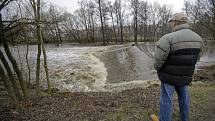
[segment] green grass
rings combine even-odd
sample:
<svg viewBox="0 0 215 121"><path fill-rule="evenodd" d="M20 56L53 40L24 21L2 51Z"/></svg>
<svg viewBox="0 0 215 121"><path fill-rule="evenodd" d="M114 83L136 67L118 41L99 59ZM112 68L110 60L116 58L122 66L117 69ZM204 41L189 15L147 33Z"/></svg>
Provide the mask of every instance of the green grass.
<svg viewBox="0 0 215 121"><path fill-rule="evenodd" d="M190 116L191 121L202 121L204 118L205 120L204 121L211 121L215 120L214 118L213 120L213 114L215 111L215 93L214 95L215 90L215 86L199 86L195 85L195 86L190 87L191 107L191 111ZM137 104L132 102L131 102L128 101L123 103L117 107L112 111L107 113L102 121L147 121L151 121L150 119L150 115L154 113L154 114L158 114L159 110L159 107L152 107L144 108ZM179 107L178 109L177 97L175 93L174 97L175 96L174 100L175 102L174 104L173 121L178 121L180 120Z"/></svg>

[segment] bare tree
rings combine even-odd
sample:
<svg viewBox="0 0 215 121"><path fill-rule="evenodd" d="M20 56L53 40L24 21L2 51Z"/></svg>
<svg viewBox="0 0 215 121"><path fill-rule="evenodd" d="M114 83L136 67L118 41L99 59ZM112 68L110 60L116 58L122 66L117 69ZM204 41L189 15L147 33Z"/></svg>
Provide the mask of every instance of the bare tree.
<svg viewBox="0 0 215 121"><path fill-rule="evenodd" d="M56 45L59 46L61 45L59 44L62 44L61 30L59 24L59 22L63 21L62 20L62 16L60 12L61 11L58 11L56 7L54 5L50 5L49 12L49 14L51 18L51 23L53 23L48 25L52 25L54 26L49 28L51 29L48 31L53 31L54 29L55 33L55 34L57 41Z"/></svg>
<svg viewBox="0 0 215 121"><path fill-rule="evenodd" d="M122 7L122 1L120 0L116 0L114 3L115 12L117 20L117 24L118 34L118 39L119 37L121 42L119 43L123 44L124 41L123 36L123 27L124 29L123 22L123 17L124 11Z"/></svg>
<svg viewBox="0 0 215 121"><path fill-rule="evenodd" d="M26 52L25 57L28 70L28 88L30 86L31 80L31 68L29 62L28 55L29 57L29 43L30 39L27 37L25 37L29 39L26 39Z"/></svg>
<svg viewBox="0 0 215 121"><path fill-rule="evenodd" d="M133 15L134 15L133 19L134 27L134 41L136 45L138 41L138 16L139 4L139 0L131 0L131 5L133 10L132 11Z"/></svg>
<svg viewBox="0 0 215 121"><path fill-rule="evenodd" d="M19 108L20 106L18 100L22 98L22 95L19 89L19 87L15 80L13 75L12 72L11 68L10 68L8 63L4 55L0 49L0 58L4 66L4 69L0 63L0 76L2 79L4 83L4 85L7 91L9 96L10 96L11 100L14 105L15 106ZM21 74L21 72L18 67L16 61L13 57L10 51L9 47L7 43L7 39L5 35L5 30L2 19L2 9L8 5L13 0L1 0L0 7L0 38L1 42L3 42L4 47L6 54L7 55L9 59L12 64L12 65L17 73L16 73L18 77L23 76L17 74ZM20 84L21 84L22 90L25 96L28 97L27 92L26 94L26 89L23 78L22 80L19 80ZM13 88L11 87L11 83L12 81ZM6 69L7 73L6 75L5 71Z"/></svg>
<svg viewBox="0 0 215 121"><path fill-rule="evenodd" d="M111 3L111 1L109 1L108 5L109 3L109 7L110 11L109 9L111 20L112 26L115 39L115 43L118 44L118 39L116 27L115 22L114 12L115 13L114 7ZM115 2L116 2L116 1L115 0Z"/></svg>
<svg viewBox="0 0 215 121"><path fill-rule="evenodd" d="M150 31L152 31L151 36L151 40L154 41L155 41L159 38L156 38L156 34L159 33L157 31L161 21L158 19L160 19L159 15L160 17L159 12L160 5L158 3L154 2L151 6L150 4L149 10L151 11L150 14L151 12L150 18L152 22L151 21L152 26L152 30Z"/></svg>
<svg viewBox="0 0 215 121"><path fill-rule="evenodd" d="M36 0L30 0L30 2L34 11L34 13L36 24L37 31L38 47L37 61L36 70L36 91L38 96L40 93L40 65L41 61L40 59L41 55L41 51L43 51L44 59L44 66L46 74L47 83L48 87L48 93L52 92L51 91L51 85L49 80L49 76L47 62L46 52L43 41L42 34L42 30L41 25L42 27L41 14L41 2L40 0L34 1Z"/></svg>
<svg viewBox="0 0 215 121"><path fill-rule="evenodd" d="M93 1L89 1L88 4L88 17L89 29L90 31L89 30L91 42L95 42L95 6Z"/></svg>
<svg viewBox="0 0 215 121"><path fill-rule="evenodd" d="M0 76L2 79L4 83L4 85L7 91L9 96L10 96L11 100L15 107L16 106L18 109L20 107L19 103L13 90L11 87L11 85L9 79L4 70L4 69L0 63L0 72L1 76Z"/></svg>
<svg viewBox="0 0 215 121"><path fill-rule="evenodd" d="M98 5L99 14L101 26L102 34L102 39L104 47L106 44L105 34L105 30L104 25L105 27L104 21L104 17L103 4L104 2L100 0L97 0L96 2Z"/></svg>
<svg viewBox="0 0 215 121"><path fill-rule="evenodd" d="M81 34L80 30L81 26L81 23L79 19L79 16L73 15L69 13L64 13L65 15L63 16L67 17L64 19L66 19L63 23L63 29L64 29L66 33L68 33L66 36L71 40L75 40L76 42L81 44L82 42L81 35L79 34Z"/></svg>
<svg viewBox="0 0 215 121"><path fill-rule="evenodd" d="M8 63L3 54L1 50L0 51L0 57L2 64L3 62L4 67L6 70L9 78L12 84L15 94L19 101L20 100L22 99L22 93L20 92L19 85L16 81L14 77L13 73Z"/></svg>
<svg viewBox="0 0 215 121"><path fill-rule="evenodd" d="M160 7L159 12L160 16L161 20L160 18L162 28L160 29L162 30L161 33L162 36L167 33L168 33L170 29L168 27L168 22L172 14L172 10L170 8L169 9L167 5L164 5Z"/></svg>
<svg viewBox="0 0 215 121"><path fill-rule="evenodd" d="M23 93L26 98L29 97L29 96L26 86L22 73L18 66L18 65L11 52L8 44L7 39L5 36L5 32L3 23L2 18L1 12L0 14L0 24L1 36L1 40L3 43L4 49L6 53L6 54L10 61L15 71L17 76L22 89ZM0 11L3 11L1 10L13 0L4 0L2 1L1 2L0 7ZM14 27L10 27L10 24L11 26L14 22L12 21L8 26L7 30L8 28L9 30Z"/></svg>
<svg viewBox="0 0 215 121"><path fill-rule="evenodd" d="M89 33L90 29L89 31L89 24L91 23L88 23L88 19L87 12L88 14L88 10L87 6L88 8L88 3L87 2L89 1L85 0L82 0L78 2L80 6L80 8L78 12L79 12L79 15L82 19L83 17L82 21L85 28L86 34L86 38L88 42L89 44L90 42Z"/></svg>
<svg viewBox="0 0 215 121"><path fill-rule="evenodd" d="M207 29L210 34L211 34L213 39L215 40L215 7L215 1L213 0L199 0L191 1L189 0L185 2L185 9L188 14L192 19L193 17L194 28L196 31L204 29ZM208 33L204 33L207 38L208 38ZM201 25L201 28L196 27L196 26Z"/></svg>
<svg viewBox="0 0 215 121"><path fill-rule="evenodd" d="M148 20L149 16L148 18L149 15L147 14L149 14L148 9L148 3L143 1L141 1L140 4L138 16L140 20L140 25L141 33L140 32L141 40L142 42L142 35L144 35L144 41L146 41L147 37L147 28L148 22L147 24Z"/></svg>

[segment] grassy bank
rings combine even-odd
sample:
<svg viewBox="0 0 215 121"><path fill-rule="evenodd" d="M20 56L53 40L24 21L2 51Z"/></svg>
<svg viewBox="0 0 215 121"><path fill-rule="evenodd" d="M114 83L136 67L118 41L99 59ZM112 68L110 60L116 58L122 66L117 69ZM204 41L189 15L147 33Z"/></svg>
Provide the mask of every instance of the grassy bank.
<svg viewBox="0 0 215 121"><path fill-rule="evenodd" d="M139 88L116 93L103 92L91 93L93 92L83 93L56 93L50 96L42 98L40 101L36 101L24 103L24 107L22 111L17 112L12 109L4 110L8 113L1 112L1 116L0 120L23 120L40 121L44 120L57 121L62 120L69 121L98 121L96 120L105 121L149 121L150 114L155 113L157 114L159 110L159 95L160 85L153 85L149 87L144 89ZM215 108L215 85L196 84L190 87L191 103L191 121L215 121L215 114L214 116ZM174 106L173 121L179 121L179 111L177 101L177 97L175 94L174 101Z"/></svg>
<svg viewBox="0 0 215 121"><path fill-rule="evenodd" d="M115 93L107 92L88 92L66 93L59 93L57 92L45 97L27 102L23 102L24 108L20 111L15 110L9 106L4 107L0 107L0 121L8 121L12 120L17 121L44 121L48 120L53 121L112 121L150 121L150 114L154 113L158 115L159 109L159 95L160 87L158 84L154 84L149 87L145 88L138 88ZM213 71L215 66L211 66L209 67L205 67L201 70L196 72L194 81L201 81L201 83L195 83L190 87L191 106L191 110L190 117L191 121L215 121L215 96L214 71ZM177 100L177 96L175 93L174 98L174 106L173 121L180 121L179 110Z"/></svg>

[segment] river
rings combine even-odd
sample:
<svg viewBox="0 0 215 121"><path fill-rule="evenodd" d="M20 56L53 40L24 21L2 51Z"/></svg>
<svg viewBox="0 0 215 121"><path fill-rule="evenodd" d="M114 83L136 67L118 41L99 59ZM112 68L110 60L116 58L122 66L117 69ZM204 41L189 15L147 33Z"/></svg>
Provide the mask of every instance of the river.
<svg viewBox="0 0 215 121"><path fill-rule="evenodd" d="M122 91L122 90L146 86L152 83L152 80L158 80L157 77L156 72L153 68L153 57L155 46L151 43L144 43L138 48L135 46L127 45L123 45L105 46L107 47L99 46L94 47L90 46L86 47L82 46L76 46L68 44L57 47L54 45L46 45L49 71L50 75L50 79L52 86L58 89L63 92L77 92L84 91L82 92L93 91ZM26 46L21 46L11 47L11 51L18 62L23 72L25 79L28 80L28 72L25 58L26 50ZM213 47L207 46L204 51L200 60L196 66L198 70L202 66L210 65L211 64L215 64L215 51ZM31 77L32 83L35 83L35 73L37 50L37 46L31 45L29 49L29 56L28 56L31 69ZM45 75L43 66L42 62L41 69L41 87L45 89L46 87ZM43 61L43 56L41 56L41 60ZM4 48L0 47L2 50Z"/></svg>

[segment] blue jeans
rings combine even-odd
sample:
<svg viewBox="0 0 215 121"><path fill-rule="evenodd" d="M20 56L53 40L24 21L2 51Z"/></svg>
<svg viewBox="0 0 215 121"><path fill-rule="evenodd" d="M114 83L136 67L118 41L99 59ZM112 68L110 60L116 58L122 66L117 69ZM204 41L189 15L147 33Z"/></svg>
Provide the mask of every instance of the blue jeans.
<svg viewBox="0 0 215 121"><path fill-rule="evenodd" d="M160 111L159 115L160 121L171 121L172 117L173 105L173 94L176 89L176 91L178 96L178 100L180 111L181 120L184 121L189 121L189 118L190 102L188 88L188 86L182 86L180 87L167 84L168 83L161 83L160 100Z"/></svg>

